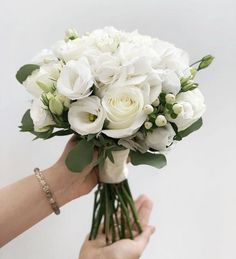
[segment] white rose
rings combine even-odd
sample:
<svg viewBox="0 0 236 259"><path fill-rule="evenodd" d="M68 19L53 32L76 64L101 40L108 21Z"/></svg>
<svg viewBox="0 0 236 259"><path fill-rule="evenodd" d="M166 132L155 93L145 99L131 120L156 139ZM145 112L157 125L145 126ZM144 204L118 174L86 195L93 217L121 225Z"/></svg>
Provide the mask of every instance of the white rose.
<svg viewBox="0 0 236 259"><path fill-rule="evenodd" d="M50 113L49 112L43 104L41 100L39 99L34 99L31 107L30 114L31 117L33 121L34 126L34 130L37 132L43 132L48 130L50 126L55 124Z"/></svg>
<svg viewBox="0 0 236 259"><path fill-rule="evenodd" d="M105 117L105 112L102 106L101 105L101 99L96 96L92 96L79 100L73 103L70 108L68 114L68 120L73 130L82 135L93 134L97 133L101 131L104 123Z"/></svg>
<svg viewBox="0 0 236 259"><path fill-rule="evenodd" d="M162 151L166 150L169 145L173 142L173 139L175 135L175 132L170 124L168 124L164 127L161 127L157 128L152 132L148 132L145 140L145 144L146 144L148 148L151 148L158 151Z"/></svg>
<svg viewBox="0 0 236 259"><path fill-rule="evenodd" d="M127 86L125 87L114 87L109 90L105 95L102 100L102 104L107 114L107 119L109 122L107 130L103 130L103 133L110 137L117 138L121 138L130 136L136 132L141 126L145 122L146 116L144 113L143 108L145 104L144 96L142 90L134 86Z"/></svg>
<svg viewBox="0 0 236 259"><path fill-rule="evenodd" d="M94 83L89 64L86 58L83 57L77 61L72 61L74 60L69 61L63 68L57 82L57 86L58 92L72 100L75 100L84 98L90 95L93 84Z"/></svg>
<svg viewBox="0 0 236 259"><path fill-rule="evenodd" d="M165 70L163 74L162 75L162 80L163 80L162 84L162 88L163 92L168 93L173 93L175 95L180 91L181 87L180 79L179 78L175 72L171 70Z"/></svg>
<svg viewBox="0 0 236 259"><path fill-rule="evenodd" d="M178 116L176 119L168 118L168 120L174 122L177 126L179 131L180 131L184 130L190 126L200 118L204 114L206 107L204 103L204 98L202 94L199 89L195 89L195 90L179 93L176 97L176 101L177 103L182 105L183 106L183 110Z"/></svg>
<svg viewBox="0 0 236 259"><path fill-rule="evenodd" d="M41 65L44 64L48 64L53 62L57 62L58 60L54 54L52 50L48 49L44 49L39 53L32 59L32 63L35 64Z"/></svg>
<svg viewBox="0 0 236 259"><path fill-rule="evenodd" d="M54 86L55 82L58 78L61 67L62 66L58 63L59 64L55 63L56 64L49 64L41 66L40 68L36 70L29 76L27 78L23 83L23 84L28 92L31 93L34 97L39 98L45 89L49 90L55 87Z"/></svg>

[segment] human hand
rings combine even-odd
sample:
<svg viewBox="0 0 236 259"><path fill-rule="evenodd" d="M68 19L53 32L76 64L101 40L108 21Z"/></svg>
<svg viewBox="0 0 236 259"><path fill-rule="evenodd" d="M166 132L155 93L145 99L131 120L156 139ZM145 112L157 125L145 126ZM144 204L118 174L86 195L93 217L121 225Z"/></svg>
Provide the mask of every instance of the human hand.
<svg viewBox="0 0 236 259"><path fill-rule="evenodd" d="M74 135L68 142L61 156L57 162L50 168L44 171L43 172L47 181L52 189L55 196L60 206L64 205L72 200L77 198L90 192L96 185L98 181L98 170L95 166L95 162L97 159L97 153L95 150L92 163L85 168L82 172L75 173L70 171L67 167L65 163L66 157L73 147L77 144L77 139Z"/></svg>
<svg viewBox="0 0 236 259"><path fill-rule="evenodd" d="M118 241L111 245L107 246L105 241L105 237L101 230L96 240L89 241L86 237L81 249L79 259L95 259L93 258L102 259L139 259L147 245L152 234L154 233L155 229L154 227L149 225L150 213L151 215L153 205L151 200L147 196L142 195L135 202L139 217L143 230L143 232L139 235L137 235L137 232L134 228L134 235L136 236L134 240L125 239Z"/></svg>

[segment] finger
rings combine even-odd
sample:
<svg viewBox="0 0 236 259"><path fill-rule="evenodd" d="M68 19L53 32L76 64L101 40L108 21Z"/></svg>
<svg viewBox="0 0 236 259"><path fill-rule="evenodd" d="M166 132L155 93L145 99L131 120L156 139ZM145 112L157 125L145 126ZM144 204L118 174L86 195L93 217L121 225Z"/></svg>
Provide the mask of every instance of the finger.
<svg viewBox="0 0 236 259"><path fill-rule="evenodd" d="M138 212L141 207L143 202L145 201L146 197L144 194L140 195L135 201L135 206L137 210Z"/></svg>
<svg viewBox="0 0 236 259"><path fill-rule="evenodd" d="M140 214L140 210L147 197L143 194L141 195L136 199L135 204L136 209L138 213L138 215ZM132 221L132 229L136 231L138 230L136 225L134 221L134 218Z"/></svg>
<svg viewBox="0 0 236 259"><path fill-rule="evenodd" d="M135 241L137 245L137 249L138 249L140 254L142 254L149 241L151 236L155 231L155 227L153 226L146 226L143 230L143 232L133 240Z"/></svg>
<svg viewBox="0 0 236 259"><path fill-rule="evenodd" d="M147 197L147 196L143 194L139 196L135 201L135 206L138 213L139 215L139 212L144 202L146 202L148 198ZM137 231L137 227L134 222L134 219L132 219L132 230L133 228L136 232ZM117 216L119 221L120 221L121 215L121 213L120 208L117 212Z"/></svg>
<svg viewBox="0 0 236 259"><path fill-rule="evenodd" d="M138 211L138 213L141 225L144 227L149 224L150 217L153 207L153 202L146 196L144 196L143 199L142 203Z"/></svg>
<svg viewBox="0 0 236 259"><path fill-rule="evenodd" d="M144 195L140 195L135 201L135 206L137 211L138 211L142 204L144 200L145 195L144 197ZM121 212L120 207L117 212L117 217L120 222L121 215ZM132 219L132 225L134 223Z"/></svg>

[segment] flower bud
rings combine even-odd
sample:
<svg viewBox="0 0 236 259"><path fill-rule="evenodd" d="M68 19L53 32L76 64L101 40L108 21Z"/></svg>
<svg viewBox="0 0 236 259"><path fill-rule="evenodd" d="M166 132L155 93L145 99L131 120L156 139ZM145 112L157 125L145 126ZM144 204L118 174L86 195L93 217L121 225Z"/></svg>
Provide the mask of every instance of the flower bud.
<svg viewBox="0 0 236 259"><path fill-rule="evenodd" d="M46 84L40 81L35 82L37 83L37 84L43 92L48 93L49 92L53 92L54 89L53 84Z"/></svg>
<svg viewBox="0 0 236 259"><path fill-rule="evenodd" d="M158 127L162 127L166 125L167 124L167 120L165 116L163 115L158 115L155 121L155 123Z"/></svg>
<svg viewBox="0 0 236 259"><path fill-rule="evenodd" d="M144 106L144 113L148 115L152 113L154 110L153 106L148 104Z"/></svg>
<svg viewBox="0 0 236 259"><path fill-rule="evenodd" d="M180 114L183 110L183 105L181 104L176 103L178 104L174 104L172 108L175 114Z"/></svg>
<svg viewBox="0 0 236 259"><path fill-rule="evenodd" d="M156 107L160 104L160 101L158 97L152 104L155 108Z"/></svg>
<svg viewBox="0 0 236 259"><path fill-rule="evenodd" d="M50 92L46 94L47 99L49 100L55 96Z"/></svg>
<svg viewBox="0 0 236 259"><path fill-rule="evenodd" d="M195 77L197 73L197 69L193 67L192 67L190 71L192 76L193 79Z"/></svg>
<svg viewBox="0 0 236 259"><path fill-rule="evenodd" d="M166 103L170 104L174 104L175 102L175 95L171 94L167 94L165 97Z"/></svg>
<svg viewBox="0 0 236 259"><path fill-rule="evenodd" d="M58 94L57 97L61 102L62 103L64 107L68 109L70 106L71 101L70 100L68 97Z"/></svg>
<svg viewBox="0 0 236 259"><path fill-rule="evenodd" d="M52 113L57 115L60 116L62 114L63 110L63 106L61 102L58 98L54 97L56 98L51 98L49 101L49 108Z"/></svg>
<svg viewBox="0 0 236 259"><path fill-rule="evenodd" d="M208 55L202 58L197 70L199 71L200 70L206 68L211 64L214 59L214 57L210 55Z"/></svg>
<svg viewBox="0 0 236 259"><path fill-rule="evenodd" d="M66 42L70 40L73 40L79 37L78 32L77 33L76 29L72 28L68 28L70 29L66 30L65 34L65 38L64 38Z"/></svg>
<svg viewBox="0 0 236 259"><path fill-rule="evenodd" d="M42 93L41 98L41 100L45 106L48 106L49 105L49 101L47 97L47 94L46 93Z"/></svg>
<svg viewBox="0 0 236 259"><path fill-rule="evenodd" d="M147 121L147 123L146 121L144 125L146 129L150 129L153 125L152 122Z"/></svg>

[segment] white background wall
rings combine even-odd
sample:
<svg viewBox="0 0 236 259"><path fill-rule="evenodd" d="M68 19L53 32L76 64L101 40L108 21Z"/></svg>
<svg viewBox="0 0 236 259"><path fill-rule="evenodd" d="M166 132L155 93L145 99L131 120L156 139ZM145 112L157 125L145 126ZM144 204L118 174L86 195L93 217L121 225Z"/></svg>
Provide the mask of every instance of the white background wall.
<svg viewBox="0 0 236 259"><path fill-rule="evenodd" d="M177 145L168 156L168 166L160 171L144 166L130 168L130 183L135 195L146 193L154 200L155 206L151 221L158 228L142 258L147 259L236 259L235 243L236 239L236 196L235 143L236 123L235 119L236 105L236 86L235 82L236 68L236 0L144 0L102 0L98 1L86 0L46 1L20 0L1 0L0 9L0 159L0 187L11 183L31 173L35 165L45 169L54 162L62 150L67 138L54 139L46 142L42 141L31 142L32 136L17 132L22 114L30 105L30 97L16 81L14 75L19 66L28 62L38 51L63 37L64 30L69 27L77 27L81 33L110 24L120 29L130 30L137 29L142 33L149 34L174 43L189 52L193 61L206 54L210 53L216 56L215 62L208 70L201 73L198 78L209 109L204 117L205 124L202 129ZM89 229L92 209L93 192L87 196L65 206L59 217L52 215L39 224L20 236L0 250L0 259L73 259L77 258L82 241Z"/></svg>

